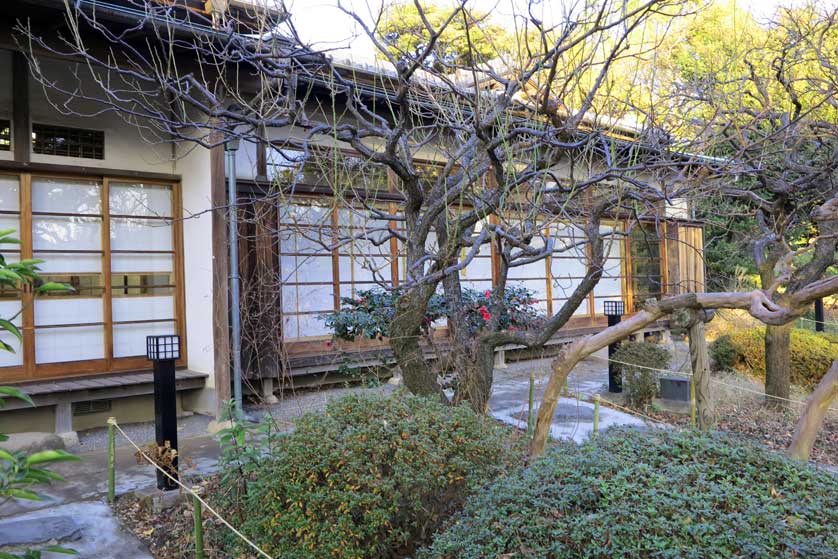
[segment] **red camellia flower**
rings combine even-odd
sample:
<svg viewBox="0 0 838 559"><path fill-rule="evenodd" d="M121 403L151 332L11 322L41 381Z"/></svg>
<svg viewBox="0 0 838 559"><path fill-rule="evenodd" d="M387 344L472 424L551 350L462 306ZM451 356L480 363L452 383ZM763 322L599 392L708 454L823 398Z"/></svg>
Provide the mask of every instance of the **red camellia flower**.
<svg viewBox="0 0 838 559"><path fill-rule="evenodd" d="M486 321L490 320L491 316L486 306L481 306L478 310L481 314L483 319Z"/></svg>
<svg viewBox="0 0 838 559"><path fill-rule="evenodd" d="M491 297L492 293L491 290L487 290L484 292L484 296L487 297Z"/></svg>

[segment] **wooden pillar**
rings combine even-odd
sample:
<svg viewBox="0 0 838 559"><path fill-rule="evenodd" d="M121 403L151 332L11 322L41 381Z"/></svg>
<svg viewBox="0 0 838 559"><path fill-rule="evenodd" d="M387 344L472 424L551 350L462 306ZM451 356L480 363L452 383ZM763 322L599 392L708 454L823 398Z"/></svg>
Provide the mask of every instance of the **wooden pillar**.
<svg viewBox="0 0 838 559"><path fill-rule="evenodd" d="M212 228L213 280L213 322L214 378L217 398L216 409L216 418L221 419L225 405L231 398L230 347L229 329L228 290L228 243L227 232L225 171L223 145L210 149L211 181Z"/></svg>
<svg viewBox="0 0 838 559"><path fill-rule="evenodd" d="M715 423L715 415L710 390L710 372L708 346L706 341L704 324L709 318L702 310L690 321L689 332L689 346L693 377L691 381L695 388L696 401L697 423L700 429L704 431L711 429Z"/></svg>
<svg viewBox="0 0 838 559"><path fill-rule="evenodd" d="M30 103L29 96L29 71L28 62L22 52L14 52L12 56L12 80L13 98L12 137L15 162L28 163L31 157Z"/></svg>

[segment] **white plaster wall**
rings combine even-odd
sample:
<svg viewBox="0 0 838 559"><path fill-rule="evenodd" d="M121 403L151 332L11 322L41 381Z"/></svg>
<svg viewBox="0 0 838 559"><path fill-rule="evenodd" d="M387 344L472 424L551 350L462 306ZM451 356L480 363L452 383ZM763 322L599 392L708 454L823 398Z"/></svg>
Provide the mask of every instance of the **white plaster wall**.
<svg viewBox="0 0 838 559"><path fill-rule="evenodd" d="M213 268L212 241L212 214L206 211L212 207L211 201L210 150L198 146L185 144L180 148L179 157L175 164L175 173L182 177L185 289L186 328L188 348L188 367L193 370L209 374L207 387L214 388L213 313Z"/></svg>
<svg viewBox="0 0 838 559"><path fill-rule="evenodd" d="M60 125L105 131L105 141L104 160L46 155L33 153L30 159L34 162L129 170L144 172L173 173L172 145L161 141L149 132L144 132L128 123L114 111L102 112L102 107L91 102L70 101L69 105L75 115L61 114L67 111L57 109L67 102L67 97L53 90L47 90L30 75L29 84L32 123ZM84 66L70 64L50 59L41 59L39 62L47 79L55 80L68 89L79 85L74 73L81 76L82 93L92 96L100 96L99 88ZM3 75L11 76L10 68L8 73Z"/></svg>

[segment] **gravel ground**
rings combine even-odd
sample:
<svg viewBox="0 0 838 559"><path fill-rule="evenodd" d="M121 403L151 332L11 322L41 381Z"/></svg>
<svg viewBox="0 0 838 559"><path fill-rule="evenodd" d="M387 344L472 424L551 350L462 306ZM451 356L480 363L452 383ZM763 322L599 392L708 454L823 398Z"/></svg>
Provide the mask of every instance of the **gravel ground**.
<svg viewBox="0 0 838 559"><path fill-rule="evenodd" d="M300 390L278 394L279 402L270 406L256 403L246 403L245 412L253 419L257 419L268 413L279 423L288 422L306 412L323 408L329 400L352 393L375 392L388 393L394 389L393 385L386 384L375 388L360 386L332 387L315 390ZM85 453L107 449L107 427L102 427L78 432L79 444L67 450L76 453ZM178 418L178 429L179 439L204 436L208 436L208 426L214 418L199 414L191 414ZM125 424L119 424L131 438L139 443L145 443L153 441L155 437L155 426L153 421ZM117 447L131 446L123 437L117 437Z"/></svg>
<svg viewBox="0 0 838 559"><path fill-rule="evenodd" d="M102 427L78 432L79 444L67 450L76 453L84 453L107 449L107 427ZM191 414L178 419L178 433L179 439L207 435L207 427L213 418L198 414ZM120 424L123 430L135 441L144 443L153 441L155 437L155 426L154 421L136 423ZM130 446L130 444L122 437L117 437L117 447Z"/></svg>

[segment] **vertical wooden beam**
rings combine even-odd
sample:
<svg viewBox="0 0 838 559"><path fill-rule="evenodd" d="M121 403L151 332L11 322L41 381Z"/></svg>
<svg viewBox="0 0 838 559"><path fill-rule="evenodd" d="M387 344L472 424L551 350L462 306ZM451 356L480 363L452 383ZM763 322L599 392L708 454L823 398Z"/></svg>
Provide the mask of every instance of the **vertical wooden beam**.
<svg viewBox="0 0 838 559"><path fill-rule="evenodd" d="M625 278L626 290L625 303L628 313L633 313L635 308L634 305L634 277L632 263L632 252L631 239L628 233L630 229L631 223L627 220L625 225L627 234L624 238L625 262L625 269L626 267Z"/></svg>
<svg viewBox="0 0 838 559"><path fill-rule="evenodd" d="M264 141L260 141L256 143L256 168L257 178L261 178L267 180L267 143ZM261 137L266 139L267 135L263 126L259 128L262 132Z"/></svg>
<svg viewBox="0 0 838 559"><path fill-rule="evenodd" d="M231 398L230 347L229 324L229 265L226 209L227 201L224 156L223 146L216 146L210 150L212 223L213 287L213 337L214 359L214 377L217 399L216 415L219 420L224 412L224 406Z"/></svg>
<svg viewBox="0 0 838 559"><path fill-rule="evenodd" d="M389 238L391 261L391 269L392 285L396 288L399 284L398 243L398 239L394 237ZM388 168L387 173L388 192L393 193L397 191L396 186L397 177L393 171ZM388 203L388 210L391 215L395 215L398 210L398 205L394 202ZM390 219L389 227L394 230L398 229L398 222Z"/></svg>
<svg viewBox="0 0 838 559"><path fill-rule="evenodd" d="M548 254L545 259L545 270L547 306L547 312L548 316L552 316L554 312L553 309L552 275L552 255ZM549 240L550 237L550 228L549 226L544 229L544 233Z"/></svg>
<svg viewBox="0 0 838 559"><path fill-rule="evenodd" d="M31 145L29 83L29 69L27 60L22 52L13 52L12 57L12 86L13 102L12 137L14 158L16 162L27 163L31 160Z"/></svg>
<svg viewBox="0 0 838 559"><path fill-rule="evenodd" d="M21 295L22 308L23 344L23 365L26 378L32 378L35 374L35 344L34 317L34 301L31 289L26 289ZM21 259L31 259L33 254L31 174L25 173L20 176L20 223Z"/></svg>
<svg viewBox="0 0 838 559"><path fill-rule="evenodd" d="M111 291L112 290L110 232L109 194L110 182L106 176L102 182L101 188L102 212L102 228L101 235L102 251L101 266L103 282L103 289L101 293L103 301L104 343L106 367L109 372L112 368L114 348L113 339L113 324Z"/></svg>
<svg viewBox="0 0 838 559"><path fill-rule="evenodd" d="M182 187L181 183L173 183L172 188L172 199L173 203L172 214L174 218L173 223L174 246L175 250L174 261L175 283L175 314L177 332L180 336L181 360L178 365L185 365L188 361L188 353L186 329L185 294L185 285L183 224Z"/></svg>

